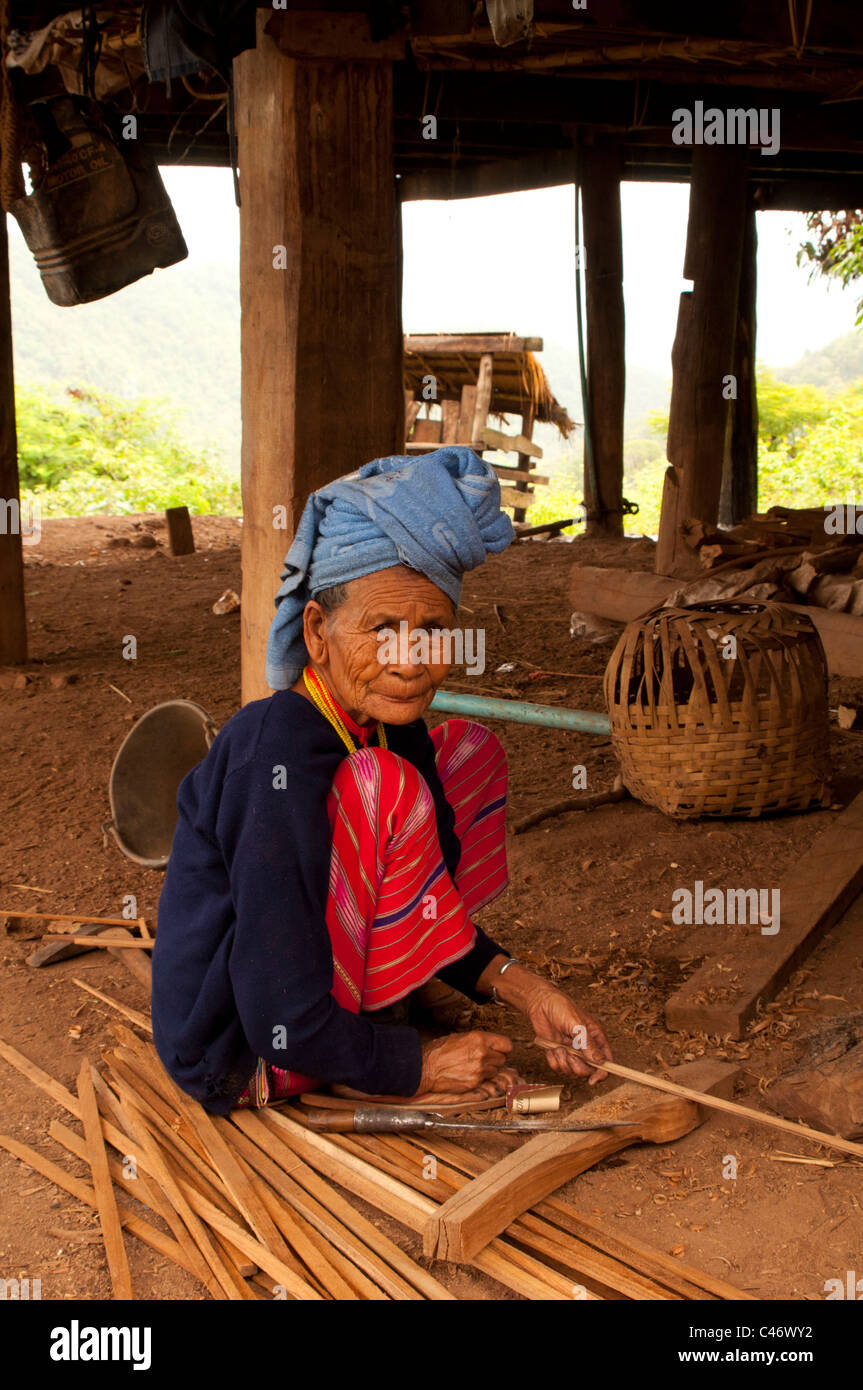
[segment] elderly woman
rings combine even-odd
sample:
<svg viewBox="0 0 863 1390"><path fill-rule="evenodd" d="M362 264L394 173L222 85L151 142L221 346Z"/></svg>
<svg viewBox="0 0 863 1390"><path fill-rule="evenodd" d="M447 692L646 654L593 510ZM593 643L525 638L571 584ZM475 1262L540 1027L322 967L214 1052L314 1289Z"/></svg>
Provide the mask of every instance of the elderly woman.
<svg viewBox="0 0 863 1390"><path fill-rule="evenodd" d="M181 1087L214 1112L272 1101L333 1082L376 1096L497 1094L515 1077L506 1065L512 1042L497 1030L454 1033L425 1042L408 1020L411 996L436 979L480 1004L494 998L524 1013L536 1034L559 1045L545 1053L554 1071L602 1079L596 1066L611 1056L603 1031L569 997L521 965L476 926L472 917L507 886L504 826L507 763L498 738L477 724L456 718L429 732L422 718L448 671L431 641L384 653L383 635L403 632L431 638L454 627L463 573L509 546L513 535L493 470L467 448L452 447L418 458L381 458L310 496L286 561L267 649L267 681L277 693L244 708L222 728L207 756L183 781L178 795L179 817L161 900L153 966L153 1033L162 1062Z"/></svg>

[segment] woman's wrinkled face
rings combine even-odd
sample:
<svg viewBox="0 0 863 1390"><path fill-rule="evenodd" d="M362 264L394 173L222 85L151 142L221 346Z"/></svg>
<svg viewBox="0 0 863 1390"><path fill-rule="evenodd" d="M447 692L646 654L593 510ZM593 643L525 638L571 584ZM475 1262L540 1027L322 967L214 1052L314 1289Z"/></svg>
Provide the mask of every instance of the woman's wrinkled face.
<svg viewBox="0 0 863 1390"><path fill-rule="evenodd" d="M438 659L446 653L446 646L431 639L434 632L453 629L456 614L451 600L426 577L401 566L395 566L348 582L346 601L327 615L313 599L307 604L304 615L304 637L312 664L318 670L343 708L361 725L378 721L404 725L421 717L428 708L438 686L444 681L451 666ZM394 642L387 634L409 634L411 641Z"/></svg>

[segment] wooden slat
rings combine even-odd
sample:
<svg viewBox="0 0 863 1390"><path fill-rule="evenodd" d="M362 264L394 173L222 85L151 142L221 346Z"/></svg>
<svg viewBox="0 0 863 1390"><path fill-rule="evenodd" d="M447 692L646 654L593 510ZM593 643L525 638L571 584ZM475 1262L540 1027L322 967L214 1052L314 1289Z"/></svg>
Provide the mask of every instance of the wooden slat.
<svg viewBox="0 0 863 1390"><path fill-rule="evenodd" d="M546 475L540 475L529 469L510 468L504 465L498 465L492 464L493 468L500 481L505 484L510 482L517 483L521 482L539 485L549 485L550 477Z"/></svg>
<svg viewBox="0 0 863 1390"><path fill-rule="evenodd" d="M244 1155L286 1199L372 1278L393 1298L408 1300L422 1298L450 1301L454 1296L374 1226L291 1150L287 1149L283 1135L274 1135L257 1114L247 1110L233 1112L230 1122L242 1132L238 1139L255 1145L257 1152L254 1158L248 1148L241 1148Z"/></svg>
<svg viewBox="0 0 863 1390"><path fill-rule="evenodd" d="M501 487L501 507L512 507L518 509L523 509L531 505L536 500L534 494L529 491L519 491L513 488Z"/></svg>
<svg viewBox="0 0 863 1390"><path fill-rule="evenodd" d="M211 1240L205 1228L170 1169L168 1161L157 1144L134 1091L124 1083L119 1083L119 1090L126 1117L126 1123L133 1137L146 1156L149 1170L168 1199L175 1213L170 1222L173 1233L191 1256L197 1250L213 1274L220 1288L229 1300L244 1299L248 1292L225 1262Z"/></svg>
<svg viewBox="0 0 863 1390"><path fill-rule="evenodd" d="M379 1171L351 1151L350 1142L341 1136L338 1140L328 1139L302 1127L279 1112L265 1112L265 1121L272 1129L285 1133L291 1148L319 1171L412 1230L421 1231L436 1208L434 1203L400 1182ZM559 1299L572 1297L571 1285L533 1259L497 1238L471 1262L509 1289L531 1299Z"/></svg>
<svg viewBox="0 0 863 1390"><path fill-rule="evenodd" d="M85 1059L81 1064L77 1084L79 1102L93 1184L114 1299L119 1300L131 1300L135 1297L104 1144L97 1102L90 1071L90 1063Z"/></svg>
<svg viewBox="0 0 863 1390"><path fill-rule="evenodd" d="M123 1015L138 1026L152 1034L152 1022L148 1016L77 978L73 976L73 983L80 988Z"/></svg>
<svg viewBox="0 0 863 1390"><path fill-rule="evenodd" d="M0 1146L20 1161L26 1164L60 1189L92 1208L96 1209L96 1195L91 1186L70 1174L44 1155L8 1136L0 1134ZM189 1273L195 1274L185 1252L179 1243L148 1223L124 1206L119 1205L119 1218L124 1228L158 1253L164 1255ZM52 1125L52 1136L62 1142L56 1130L64 1130L66 1135L75 1141L75 1147L67 1143L73 1152L86 1161L87 1149L85 1141L55 1121ZM119 1181L119 1164L114 1160L108 1160L115 1181Z"/></svg>
<svg viewBox="0 0 863 1390"><path fill-rule="evenodd" d="M541 459L543 455L542 448L523 434L516 436L509 436L485 424L481 431L480 436L489 448L506 452L514 452Z"/></svg>
<svg viewBox="0 0 863 1390"><path fill-rule="evenodd" d="M762 935L759 929L746 936L738 929L729 948L708 959L666 1002L666 1026L673 1031L701 1031L740 1038L760 1007L771 1001L822 937L838 921L863 888L863 796L862 792L792 865L780 881L781 924L775 936ZM711 999L710 992L721 985L722 994L718 1000Z"/></svg>

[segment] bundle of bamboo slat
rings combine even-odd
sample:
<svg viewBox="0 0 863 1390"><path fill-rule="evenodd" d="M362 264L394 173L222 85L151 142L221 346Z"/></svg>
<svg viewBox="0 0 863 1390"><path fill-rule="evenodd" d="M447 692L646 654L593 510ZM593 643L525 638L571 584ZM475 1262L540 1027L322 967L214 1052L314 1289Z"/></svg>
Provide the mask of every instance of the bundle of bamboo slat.
<svg viewBox="0 0 863 1390"><path fill-rule="evenodd" d="M116 1023L116 1046L103 1054L104 1074L83 1061L76 1095L3 1041L0 1056L82 1123L83 1134L56 1120L49 1125L50 1137L91 1169L92 1183L75 1176L37 1150L0 1134L0 1146L79 1200L98 1210L115 1299L135 1297L124 1240L131 1234L193 1276L214 1299L371 1300L452 1300L456 1295L354 1205L357 1199L413 1234L421 1233L434 1207L491 1163L454 1143L424 1136L421 1145L399 1137L320 1135L302 1124L302 1109L237 1109L227 1118L211 1115L184 1094L165 1072L150 1041ZM746 1298L745 1294L665 1254L611 1232L553 1198L521 1217L470 1262L500 1288L487 1296L543 1300L623 1298L665 1300ZM117 1193L134 1197L149 1213L143 1217ZM140 1014L134 1020L144 1030L149 1022Z"/></svg>

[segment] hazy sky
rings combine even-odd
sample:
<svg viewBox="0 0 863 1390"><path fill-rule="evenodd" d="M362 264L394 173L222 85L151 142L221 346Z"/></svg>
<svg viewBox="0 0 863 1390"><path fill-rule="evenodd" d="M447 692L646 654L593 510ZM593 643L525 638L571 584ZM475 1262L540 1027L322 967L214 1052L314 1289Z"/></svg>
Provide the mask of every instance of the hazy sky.
<svg viewBox="0 0 863 1390"><path fill-rule="evenodd" d="M404 327L407 332L506 331L541 336L575 346L573 189L562 187L533 192L451 202L408 203L404 209ZM622 189L627 362L668 373L682 273L688 198L687 185L625 183ZM772 366L791 365L808 349L816 349L853 328L858 292L824 281L809 283L807 269L796 267L795 254L805 232L803 215L764 212L758 216L758 360ZM238 212L234 205L230 170L187 168L162 169L193 259L237 261L238 253Z"/></svg>

